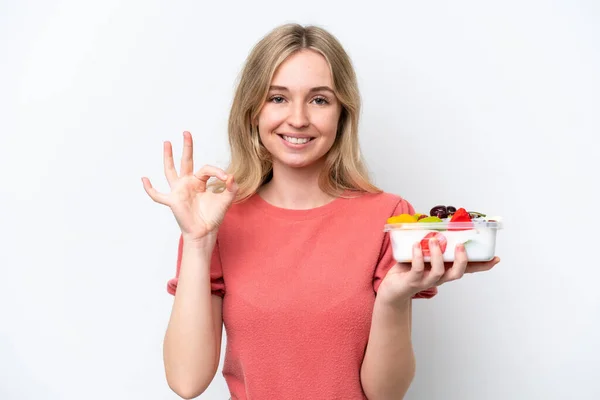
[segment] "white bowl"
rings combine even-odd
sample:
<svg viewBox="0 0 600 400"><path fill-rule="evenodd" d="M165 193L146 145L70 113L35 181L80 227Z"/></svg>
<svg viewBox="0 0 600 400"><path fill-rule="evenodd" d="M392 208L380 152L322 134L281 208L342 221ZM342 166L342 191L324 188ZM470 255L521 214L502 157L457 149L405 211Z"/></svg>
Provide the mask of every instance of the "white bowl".
<svg viewBox="0 0 600 400"><path fill-rule="evenodd" d="M386 224L384 231L389 232L391 241L394 259L398 262L412 262L412 246L420 241L426 263L430 261L428 242L433 235L437 238L443 251L443 260L449 262L454 261L455 248L459 244L464 244L467 255L468 261L488 261L494 258L495 252L497 231L502 228L502 222L475 221L471 222L445 222L423 223L418 222L408 223Z"/></svg>

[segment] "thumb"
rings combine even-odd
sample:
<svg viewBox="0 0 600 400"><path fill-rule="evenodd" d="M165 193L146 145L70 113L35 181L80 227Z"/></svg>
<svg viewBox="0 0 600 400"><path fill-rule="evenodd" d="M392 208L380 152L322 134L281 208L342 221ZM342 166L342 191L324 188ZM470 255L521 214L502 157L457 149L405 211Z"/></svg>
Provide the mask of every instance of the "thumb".
<svg viewBox="0 0 600 400"><path fill-rule="evenodd" d="M233 175L229 175L225 183L226 187L222 194L232 201L235 197L239 189L239 187L236 181L235 180Z"/></svg>

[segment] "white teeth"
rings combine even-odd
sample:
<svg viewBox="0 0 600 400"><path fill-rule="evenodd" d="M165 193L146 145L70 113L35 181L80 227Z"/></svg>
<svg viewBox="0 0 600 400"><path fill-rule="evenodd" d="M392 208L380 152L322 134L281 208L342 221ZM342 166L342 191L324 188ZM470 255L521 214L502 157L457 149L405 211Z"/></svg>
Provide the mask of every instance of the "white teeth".
<svg viewBox="0 0 600 400"><path fill-rule="evenodd" d="M293 137L283 136L284 139L289 142L295 144L304 144L310 141L310 138L297 138Z"/></svg>

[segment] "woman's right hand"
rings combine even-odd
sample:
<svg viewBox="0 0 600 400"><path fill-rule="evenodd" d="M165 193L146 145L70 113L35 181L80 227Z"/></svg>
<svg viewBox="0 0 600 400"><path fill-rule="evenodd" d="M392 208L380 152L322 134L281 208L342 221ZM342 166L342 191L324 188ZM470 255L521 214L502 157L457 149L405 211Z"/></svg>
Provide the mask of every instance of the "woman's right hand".
<svg viewBox="0 0 600 400"><path fill-rule="evenodd" d="M179 176L174 165L172 147L170 142L164 142L164 171L171 190L169 194L160 193L153 188L148 178L142 178L144 188L148 195L156 202L170 207L181 230L184 240L193 241L198 241L215 232L223 221L226 212L235 198L238 188L233 176L228 176L222 169L207 165L203 166L194 174L193 155L193 141L190 132L184 132L184 146ZM220 193L207 192L207 182L212 176L226 182L226 189Z"/></svg>

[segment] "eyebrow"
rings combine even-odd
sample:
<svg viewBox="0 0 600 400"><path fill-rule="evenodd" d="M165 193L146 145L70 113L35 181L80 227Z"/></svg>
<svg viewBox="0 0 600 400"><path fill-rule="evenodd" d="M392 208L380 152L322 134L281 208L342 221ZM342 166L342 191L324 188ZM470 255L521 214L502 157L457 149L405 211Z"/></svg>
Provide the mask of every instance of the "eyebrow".
<svg viewBox="0 0 600 400"><path fill-rule="evenodd" d="M319 87L314 87L309 90L309 94L310 93L321 91L328 91L332 93L332 94L336 93L330 87L326 86L317 86ZM274 86L270 86L269 90L289 91L289 89L283 86L272 85Z"/></svg>

